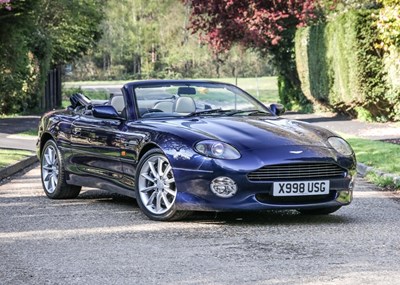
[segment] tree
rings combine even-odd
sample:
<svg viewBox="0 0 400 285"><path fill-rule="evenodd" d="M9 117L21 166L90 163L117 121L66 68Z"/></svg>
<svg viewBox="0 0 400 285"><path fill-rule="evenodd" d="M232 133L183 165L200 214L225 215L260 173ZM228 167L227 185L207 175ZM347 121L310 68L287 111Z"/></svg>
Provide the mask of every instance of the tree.
<svg viewBox="0 0 400 285"><path fill-rule="evenodd" d="M96 42L100 39L101 35L100 25L103 15L102 9L100 8L104 4L104 0L41 0L41 8L38 18L38 28L47 35L52 47L52 62L54 65L66 63L80 57L95 46Z"/></svg>
<svg viewBox="0 0 400 285"><path fill-rule="evenodd" d="M380 47L386 50L390 50L392 48L396 49L400 49L400 0L379 0L384 6L380 11L377 17L377 25L379 33Z"/></svg>
<svg viewBox="0 0 400 285"><path fill-rule="evenodd" d="M42 96L47 73L50 67L67 62L82 55L92 47L100 35L98 26L101 20L102 11L98 7L104 0L27 0L9 1L1 0L0 5L0 96L1 100L0 113L13 113L39 108L40 96Z"/></svg>
<svg viewBox="0 0 400 285"><path fill-rule="evenodd" d="M101 24L103 35L93 53L76 63L71 78L78 80L87 79L158 78L206 77L229 76L236 74L251 76L255 76L257 72L246 72L250 69L242 68L242 65L257 66L259 70L259 75L271 74L274 70L268 69L266 62L262 62L257 52L245 50L238 56L234 49L227 53L216 55L211 52L208 45L199 41L199 38L188 29L190 14L190 7L179 0L108 0L104 8L105 16ZM241 68L237 68L234 63L239 64Z"/></svg>
<svg viewBox="0 0 400 285"><path fill-rule="evenodd" d="M12 10L10 6L3 6L0 10L0 113L12 113L25 110L38 103L36 94L37 88L37 73L35 56L32 52L32 44L34 40L32 36L35 32L35 18L31 11L35 11L39 6L39 0L21 0L12 3ZM11 5L11 3L6 3L6 5Z"/></svg>
<svg viewBox="0 0 400 285"><path fill-rule="evenodd" d="M293 54L294 44L294 36L296 27L306 25L311 21L316 20L321 16L319 8L316 0L244 0L240 1L224 0L211 0L207 1L197 0L184 0L191 5L191 27L194 32L201 32L202 39L210 43L216 52L223 52L229 49L235 43L254 48L260 51L264 54L272 54L279 73L283 82L289 90L295 90L294 95L298 101L305 100L299 88L300 84L295 67ZM289 99L283 98L281 93L281 101L286 104Z"/></svg>
<svg viewBox="0 0 400 285"><path fill-rule="evenodd" d="M11 8L11 3L10 5L11 0L0 0L0 9L4 8L4 9L9 11L13 8Z"/></svg>

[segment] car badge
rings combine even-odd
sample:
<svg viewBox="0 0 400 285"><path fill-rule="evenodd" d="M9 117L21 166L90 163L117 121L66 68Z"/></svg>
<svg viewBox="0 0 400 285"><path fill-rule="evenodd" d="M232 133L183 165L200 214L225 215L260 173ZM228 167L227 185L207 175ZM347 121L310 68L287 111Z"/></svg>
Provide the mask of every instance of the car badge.
<svg viewBox="0 0 400 285"><path fill-rule="evenodd" d="M302 151L290 151L290 153L295 154L300 154L304 152Z"/></svg>

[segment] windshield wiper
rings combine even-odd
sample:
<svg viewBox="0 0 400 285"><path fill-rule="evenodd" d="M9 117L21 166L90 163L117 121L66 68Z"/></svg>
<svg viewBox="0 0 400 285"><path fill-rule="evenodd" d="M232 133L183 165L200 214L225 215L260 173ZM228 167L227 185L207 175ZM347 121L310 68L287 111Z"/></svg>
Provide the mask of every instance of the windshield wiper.
<svg viewBox="0 0 400 285"><path fill-rule="evenodd" d="M255 115L268 115L268 116L272 115L272 114L268 112L255 109L251 110L242 110L232 111L232 112L228 114L230 116L238 114L249 113L246 115L250 116Z"/></svg>
<svg viewBox="0 0 400 285"><path fill-rule="evenodd" d="M187 115L187 117L196 116L196 115L209 114L216 113L218 114L232 112L232 110L222 110L221 108L217 108L215 109L209 109L197 111L195 111Z"/></svg>
<svg viewBox="0 0 400 285"><path fill-rule="evenodd" d="M189 117L206 114L211 114L215 113L220 114L225 114L229 116L236 115L236 114L249 113L246 115L250 116L255 115L266 115L271 116L272 114L268 112L255 109L249 110L231 110L233 109L228 110L224 110L220 108L217 108L213 109L201 110L193 112L185 116Z"/></svg>

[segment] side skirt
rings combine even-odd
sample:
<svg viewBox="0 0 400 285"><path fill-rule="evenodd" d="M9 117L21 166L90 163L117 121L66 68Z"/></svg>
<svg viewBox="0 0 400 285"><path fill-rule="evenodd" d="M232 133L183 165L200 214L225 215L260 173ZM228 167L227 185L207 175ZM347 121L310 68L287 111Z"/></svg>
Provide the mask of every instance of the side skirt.
<svg viewBox="0 0 400 285"><path fill-rule="evenodd" d="M135 189L127 189L116 185L104 179L96 177L82 176L76 174L72 174L70 173L66 182L69 184L74 185L82 186L86 187L97 188L122 195L134 198L136 198L136 191L133 190Z"/></svg>

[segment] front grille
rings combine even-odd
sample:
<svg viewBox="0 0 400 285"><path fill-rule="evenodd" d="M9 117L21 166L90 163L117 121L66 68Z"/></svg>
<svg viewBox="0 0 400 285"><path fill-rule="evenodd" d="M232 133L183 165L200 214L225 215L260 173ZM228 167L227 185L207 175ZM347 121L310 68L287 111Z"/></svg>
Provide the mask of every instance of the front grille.
<svg viewBox="0 0 400 285"><path fill-rule="evenodd" d="M346 170L345 170L337 165L328 163L298 163L294 164L287 164L273 165L265 166L255 171L248 173L247 177L251 181L268 181L300 179L340 178L346 176Z"/></svg>

